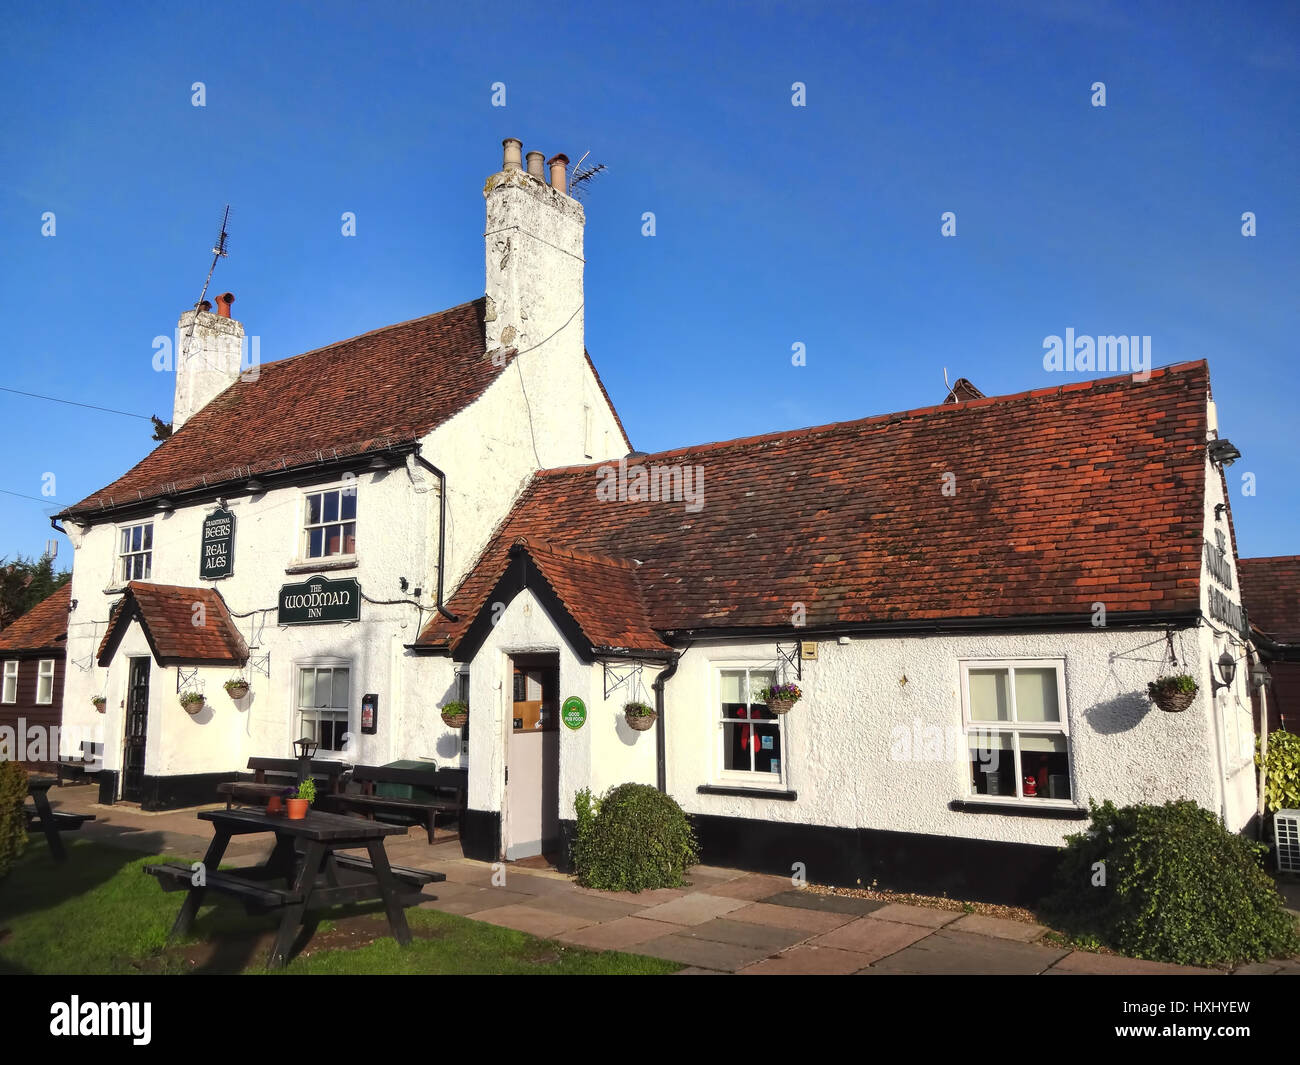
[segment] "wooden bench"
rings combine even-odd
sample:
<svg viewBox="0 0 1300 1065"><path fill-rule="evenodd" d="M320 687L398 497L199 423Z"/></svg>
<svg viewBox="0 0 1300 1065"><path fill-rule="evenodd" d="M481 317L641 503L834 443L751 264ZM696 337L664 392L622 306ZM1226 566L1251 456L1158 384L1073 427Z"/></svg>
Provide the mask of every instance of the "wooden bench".
<svg viewBox="0 0 1300 1065"><path fill-rule="evenodd" d="M27 830L39 828L45 836L54 859L61 862L67 857L61 841L61 833L79 830L84 823L96 820L95 815L53 811L49 803L48 790L57 783L56 777L42 774L28 776L27 791L33 802L33 807L24 807L25 821Z"/></svg>
<svg viewBox="0 0 1300 1065"><path fill-rule="evenodd" d="M447 879L444 873L390 865L390 871L394 878L417 892L429 883L442 882ZM337 853L333 855L334 864L347 869L351 869L374 875L373 863L368 858L344 853Z"/></svg>
<svg viewBox="0 0 1300 1065"><path fill-rule="evenodd" d="M409 815L415 816L426 825L429 844L436 841L436 818L438 814L454 814L461 823L467 803L467 770L456 768L411 769L380 766L358 765L351 770L351 783L359 787L359 791L330 794L317 802L322 808L344 812L358 812L373 821L377 813ZM424 797L405 798L375 794L377 785L404 785L426 792ZM457 836L449 833L442 840L449 840Z"/></svg>
<svg viewBox="0 0 1300 1065"><path fill-rule="evenodd" d="M89 741L82 741L80 755L61 758L57 761L56 771L58 786L64 786L65 778L81 783L89 783L90 775L102 769L102 753L103 745Z"/></svg>
<svg viewBox="0 0 1300 1065"><path fill-rule="evenodd" d="M260 757L250 757L247 768L254 774L252 780L238 780L218 785L217 792L226 797L228 810L234 801L265 806L266 799L298 784L299 760L290 758L283 759ZM320 759L311 761L312 775L317 784L318 793L325 795L341 792L345 786L345 776L350 767L346 763Z"/></svg>
<svg viewBox="0 0 1300 1065"><path fill-rule="evenodd" d="M232 896L242 901L248 913L258 913L280 908L302 900L301 893L286 889L279 889L251 881L239 874L205 870L204 886L208 889ZM194 885L194 871L190 864L174 863L144 866L144 872L157 878L164 891L171 892L191 889Z"/></svg>

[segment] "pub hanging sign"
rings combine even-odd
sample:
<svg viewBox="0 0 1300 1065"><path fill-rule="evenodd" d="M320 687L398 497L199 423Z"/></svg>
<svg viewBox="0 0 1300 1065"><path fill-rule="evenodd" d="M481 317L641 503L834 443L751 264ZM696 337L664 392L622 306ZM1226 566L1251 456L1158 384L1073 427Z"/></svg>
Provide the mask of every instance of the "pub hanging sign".
<svg viewBox="0 0 1300 1065"><path fill-rule="evenodd" d="M282 586L279 597L278 623L282 625L358 621L361 596L359 582L355 579L333 580L317 575L302 583Z"/></svg>
<svg viewBox="0 0 1300 1065"><path fill-rule="evenodd" d="M231 512L219 507L203 519L200 564L200 579L215 580L231 576L233 572L235 517Z"/></svg>

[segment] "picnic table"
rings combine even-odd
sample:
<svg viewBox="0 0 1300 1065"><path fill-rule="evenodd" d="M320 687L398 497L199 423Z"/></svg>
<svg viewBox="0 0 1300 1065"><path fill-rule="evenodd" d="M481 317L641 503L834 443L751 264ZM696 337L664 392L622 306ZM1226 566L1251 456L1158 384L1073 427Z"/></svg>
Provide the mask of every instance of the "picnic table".
<svg viewBox="0 0 1300 1065"><path fill-rule="evenodd" d="M197 816L214 824L214 837L202 861L202 884L196 884L196 873L190 864L180 863L146 866L144 872L157 877L164 889L189 891L168 938L188 933L208 890L241 899L249 913L279 912L280 924L267 966L273 969L283 965L307 910L350 902L380 900L384 903L390 929L398 944L407 945L411 937L404 910L427 883L446 880L442 873L389 866L383 838L406 831L402 827L311 810L303 820L252 809L202 811ZM219 870L220 862L232 837L258 833L274 833L277 842L264 865L236 870ZM340 853L365 847L368 857Z"/></svg>
<svg viewBox="0 0 1300 1065"><path fill-rule="evenodd" d="M28 779L28 793L33 801L34 809L26 809L26 827L30 829L39 828L44 832L54 859L61 862L67 857L60 837L61 832L79 830L83 823L96 819L94 815L55 812L51 809L47 792L59 782L57 776L39 775L30 775Z"/></svg>
<svg viewBox="0 0 1300 1065"><path fill-rule="evenodd" d="M218 794L226 798L227 810L235 802L260 804L264 807L271 796L283 794L289 784L297 784L303 765L299 759L281 759L255 756L248 759L248 770L254 773L254 779L226 782L218 785ZM349 768L347 764L331 760L311 760L311 774L322 796L343 790L345 776Z"/></svg>

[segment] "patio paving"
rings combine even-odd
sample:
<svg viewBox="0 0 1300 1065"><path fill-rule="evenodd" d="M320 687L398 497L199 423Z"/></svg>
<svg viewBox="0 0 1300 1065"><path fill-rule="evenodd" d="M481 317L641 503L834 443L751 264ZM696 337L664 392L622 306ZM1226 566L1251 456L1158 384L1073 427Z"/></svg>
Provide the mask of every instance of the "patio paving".
<svg viewBox="0 0 1300 1065"><path fill-rule="evenodd" d="M571 878L539 863L495 865L464 858L455 837L429 845L421 827L391 838L385 846L394 864L443 872L447 881L427 886L421 906L592 949L628 951L676 961L684 966L679 974L797 975L802 974L1205 974L1208 970L1066 949L1039 942L1048 929L1036 924L911 904L836 895L792 887L789 877L710 867L692 868L685 887L641 892L602 892L579 887ZM96 815L78 835L104 844L143 853L167 853L182 858L200 858L211 839L212 825L197 819L198 810L221 808L225 803L153 814L128 805L99 806L94 787L54 788L50 797L55 809ZM262 860L270 845L265 840L234 841L227 853L234 865ZM1237 966L1240 975L1300 974L1300 958Z"/></svg>

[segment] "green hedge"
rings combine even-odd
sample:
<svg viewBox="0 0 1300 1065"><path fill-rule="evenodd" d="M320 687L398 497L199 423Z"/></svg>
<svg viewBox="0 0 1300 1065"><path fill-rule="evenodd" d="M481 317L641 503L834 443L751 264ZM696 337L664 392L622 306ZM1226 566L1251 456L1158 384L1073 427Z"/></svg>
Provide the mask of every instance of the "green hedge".
<svg viewBox="0 0 1300 1065"><path fill-rule="evenodd" d="M27 773L20 763L13 761L1 761L0 766L0 879L5 876L14 862L22 853L27 843L26 822L24 806L27 795Z"/></svg>
<svg viewBox="0 0 1300 1065"><path fill-rule="evenodd" d="M1271 813L1279 809L1300 809L1300 736L1284 731L1269 733L1265 786L1266 810ZM1260 762L1257 739L1255 762L1257 767Z"/></svg>
<svg viewBox="0 0 1300 1065"><path fill-rule="evenodd" d="M681 886L686 869L698 861L698 845L688 817L673 799L649 785L626 783L611 789L597 801L586 788L575 796L577 820L572 856L579 884L599 890L636 892L657 888Z"/></svg>
<svg viewBox="0 0 1300 1065"><path fill-rule="evenodd" d="M1157 805L1142 804L1119 808L1112 803L1092 804L1090 828L1068 838L1059 870L1059 888L1044 904L1044 917L1079 940L1099 942L1131 957L1200 965L1262 960L1300 951L1296 927L1260 860L1267 849L1227 830L1216 815L1187 800Z"/></svg>

